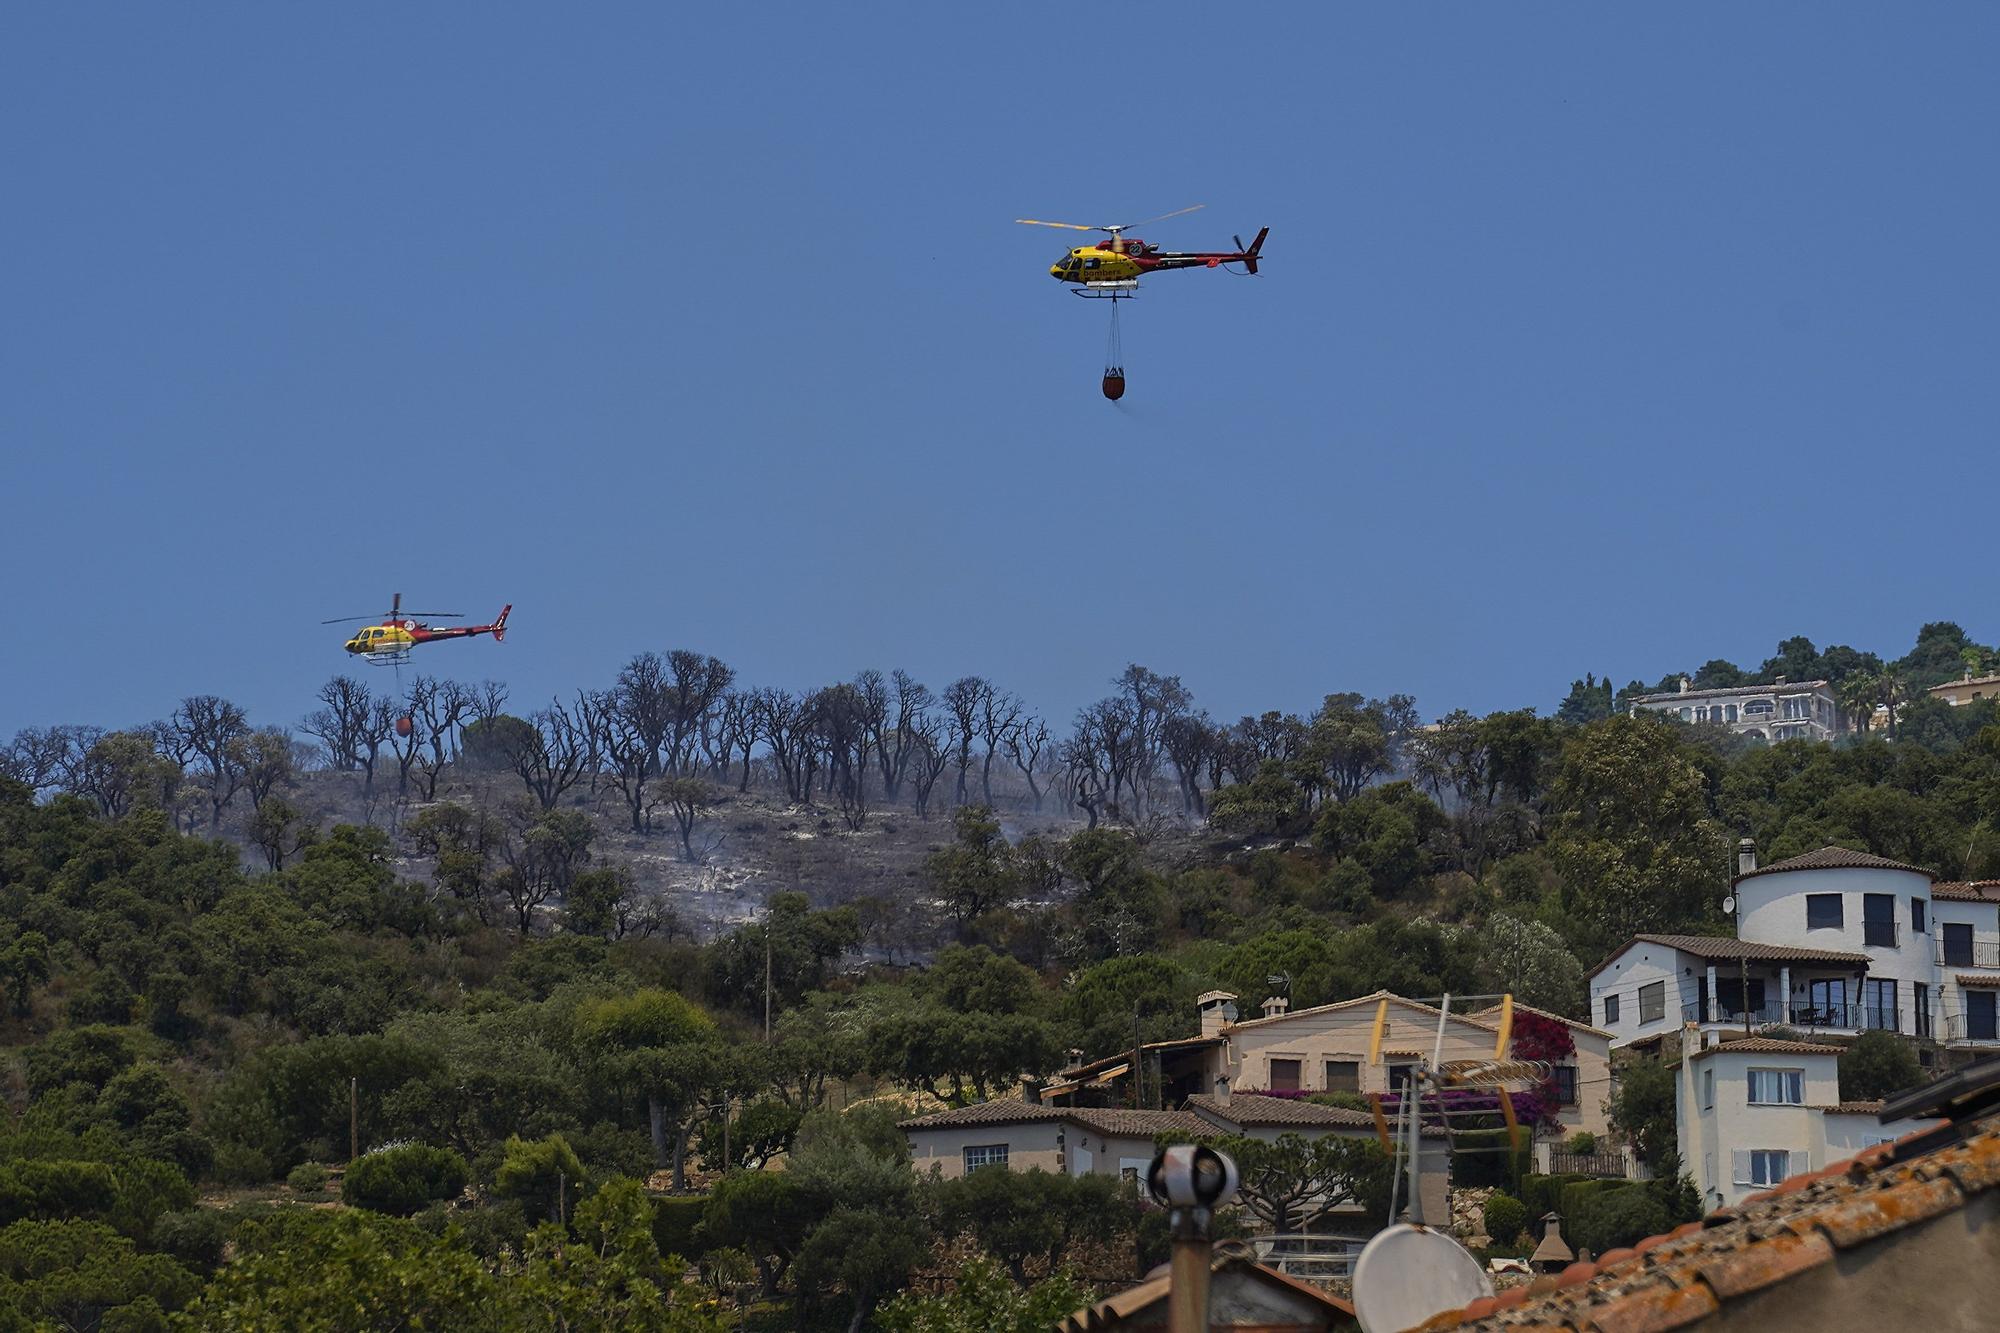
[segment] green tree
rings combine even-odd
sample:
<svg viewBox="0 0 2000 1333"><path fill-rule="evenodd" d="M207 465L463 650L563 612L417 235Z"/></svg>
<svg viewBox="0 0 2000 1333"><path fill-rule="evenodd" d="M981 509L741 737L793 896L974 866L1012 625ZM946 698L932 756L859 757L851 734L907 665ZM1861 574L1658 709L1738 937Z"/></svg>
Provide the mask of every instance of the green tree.
<svg viewBox="0 0 2000 1333"><path fill-rule="evenodd" d="M0 1298L39 1328L74 1330L163 1328L167 1314L180 1309L194 1296L200 1285L192 1274L165 1255L141 1253L131 1240L102 1223L87 1221L18 1221L0 1230ZM0 1319L4 1319L6 1304L0 1304Z"/></svg>
<svg viewBox="0 0 2000 1333"><path fill-rule="evenodd" d="M667 1269L652 1237L650 1204L636 1180L611 1180L577 1211L572 1234L550 1222L538 1227L528 1238L525 1267L517 1280L528 1327L558 1329L570 1333L723 1333L725 1326L719 1312L698 1307L695 1289Z"/></svg>
<svg viewBox="0 0 2000 1333"><path fill-rule="evenodd" d="M1021 892L1020 877L999 823L987 806L969 805L957 808L952 816L956 842L929 855L924 866L934 897L944 905L960 938L966 938L977 921L991 913L1010 907Z"/></svg>
<svg viewBox="0 0 2000 1333"><path fill-rule="evenodd" d="M1601 681L1588 672L1585 678L1573 681L1568 693L1554 715L1558 722L1580 726L1602 721L1613 715L1613 702L1611 682L1608 677Z"/></svg>
<svg viewBox="0 0 2000 1333"><path fill-rule="evenodd" d="M1624 716L1579 731L1566 748L1551 796L1557 810L1549 845L1551 857L1572 899L1572 910L1595 927L1601 944L1608 945L1639 931L1681 929L1702 922L1712 914L1716 879L1725 863L1726 838L1708 810L1704 772L1686 755L1673 729L1650 717Z"/></svg>
<svg viewBox="0 0 2000 1333"><path fill-rule="evenodd" d="M1097 1300L1097 1294L1065 1271L1057 1271L1024 1289L1012 1282L1000 1264L983 1256L971 1259L955 1269L950 1282L931 1292L907 1291L884 1303L876 1312L875 1325L885 1333L1042 1333Z"/></svg>
<svg viewBox="0 0 2000 1333"><path fill-rule="evenodd" d="M1514 1197L1496 1191L1488 1199L1484 1207L1482 1222L1486 1233L1496 1246L1512 1246L1526 1228L1528 1217L1526 1205Z"/></svg>
<svg viewBox="0 0 2000 1333"><path fill-rule="evenodd" d="M519 1200L527 1217L536 1221L558 1221L566 1215L585 1192L585 1170L572 1147L561 1134L553 1134L534 1142L510 1135L504 1146L502 1160L494 1175L493 1192L497 1197Z"/></svg>
<svg viewBox="0 0 2000 1333"><path fill-rule="evenodd" d="M1620 1069L1607 1109L1611 1126L1625 1137L1641 1161L1659 1173L1677 1144L1676 1071L1656 1058L1634 1058Z"/></svg>
<svg viewBox="0 0 2000 1333"><path fill-rule="evenodd" d="M814 1203L791 1172L731 1171L718 1181L710 1195L703 1216L701 1237L707 1244L736 1247L748 1254L756 1265L765 1298L772 1298L816 1221Z"/></svg>
<svg viewBox="0 0 2000 1333"><path fill-rule="evenodd" d="M463 1190L469 1176L465 1160L449 1150L422 1144L402 1144L370 1151L349 1164L342 1181L342 1200L354 1206L395 1216L408 1216L430 1203L454 1198Z"/></svg>
<svg viewBox="0 0 2000 1333"><path fill-rule="evenodd" d="M1036 1170L1014 1171L1003 1165L984 1168L940 1184L936 1200L945 1234L969 1233L1023 1286L1028 1285L1027 1264L1040 1258L1051 1272L1082 1243L1107 1242L1133 1228L1136 1205L1111 1178L1094 1175L1073 1176Z"/></svg>
<svg viewBox="0 0 2000 1333"><path fill-rule="evenodd" d="M1330 1136L1312 1138L1296 1133L1284 1133L1271 1140L1239 1136L1218 1136L1201 1140L1234 1159L1241 1178L1238 1199L1273 1233L1303 1232L1334 1209L1359 1205L1368 1216L1386 1216L1393 1179L1393 1161L1373 1140Z"/></svg>
<svg viewBox="0 0 2000 1333"><path fill-rule="evenodd" d="M1840 1055L1838 1063L1840 1093L1842 1101L1865 1101L1880 1100L1921 1085L1925 1079L1915 1053L1907 1042L1890 1032L1875 1030L1864 1033Z"/></svg>
<svg viewBox="0 0 2000 1333"><path fill-rule="evenodd" d="M672 1167L674 1189L685 1189L685 1155L703 1093L718 1060L714 1022L694 1004L676 993L647 988L631 994L589 1001L578 1007L575 1022L581 1042L589 1052L600 1077L607 1085L645 1102L657 1167Z"/></svg>
<svg viewBox="0 0 2000 1333"><path fill-rule="evenodd" d="M176 1326L189 1330L294 1330L298 1333L346 1333L358 1329L523 1329L516 1284L499 1281L456 1236L435 1237L404 1221L357 1210L327 1211L296 1209L238 1232L239 1257L224 1266Z"/></svg>

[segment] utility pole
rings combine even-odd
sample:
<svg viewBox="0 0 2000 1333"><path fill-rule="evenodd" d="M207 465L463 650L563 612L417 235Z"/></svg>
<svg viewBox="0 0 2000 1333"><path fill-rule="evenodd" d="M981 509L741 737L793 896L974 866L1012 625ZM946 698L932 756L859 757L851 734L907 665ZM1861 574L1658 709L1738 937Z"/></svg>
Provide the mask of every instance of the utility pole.
<svg viewBox="0 0 2000 1333"><path fill-rule="evenodd" d="M358 1143L358 1077L350 1077L350 1163L359 1156Z"/></svg>
<svg viewBox="0 0 2000 1333"><path fill-rule="evenodd" d="M772 946L770 913L767 908L767 916L765 924L765 956L763 1037L766 1044L771 1040L772 982Z"/></svg>
<svg viewBox="0 0 2000 1333"><path fill-rule="evenodd" d="M1141 1018L1140 1006L1135 1002L1134 1013L1134 1041L1132 1050L1131 1069L1133 1092L1133 1110L1144 1110L1144 1097L1143 1048L1140 1023Z"/></svg>

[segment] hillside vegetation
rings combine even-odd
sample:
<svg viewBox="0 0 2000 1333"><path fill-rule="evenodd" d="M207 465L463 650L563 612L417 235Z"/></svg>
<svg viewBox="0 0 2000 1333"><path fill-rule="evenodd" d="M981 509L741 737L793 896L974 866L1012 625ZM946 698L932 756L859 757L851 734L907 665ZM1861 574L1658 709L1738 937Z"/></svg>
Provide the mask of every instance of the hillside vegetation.
<svg viewBox="0 0 2000 1333"><path fill-rule="evenodd" d="M19 736L0 787L0 957L10 1114L0 1155L0 1327L349 1327L420 1310L434 1326L719 1329L739 1302L788 1321L915 1320L927 1273L982 1249L993 1301L1038 1309L1079 1289L1051 1287L1050 1227L1095 1283L1127 1278L1156 1257L1149 1221L1113 1189L1026 1178L991 1199L910 1178L894 1108L992 1097L1085 1055L1195 1029L1194 995L1214 985L1259 998L1282 975L1297 1007L1387 987L1414 996L1508 990L1536 1005L1578 1014L1584 968L1635 929L1713 931L1736 837L1755 837L1767 860L1835 842L1972 878L2000 875L2000 731L1992 707L1908 702L1893 736L1762 746L1655 716L1452 715L1421 728L1412 702L1330 694L1312 716L1208 721L1175 680L1135 667L1060 740L990 684L957 682L935 699L905 677L864 677L808 696L733 690L726 667L691 654L631 663L614 689L515 717L501 692L420 679L407 699L386 700L336 679L307 721L319 755L216 698L193 698L157 727Z"/></svg>

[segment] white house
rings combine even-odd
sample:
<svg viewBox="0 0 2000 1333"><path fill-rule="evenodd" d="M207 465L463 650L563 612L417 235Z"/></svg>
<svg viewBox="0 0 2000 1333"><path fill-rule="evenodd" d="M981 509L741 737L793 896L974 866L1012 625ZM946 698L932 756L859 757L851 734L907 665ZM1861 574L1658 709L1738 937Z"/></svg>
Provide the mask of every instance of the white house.
<svg viewBox="0 0 2000 1333"><path fill-rule="evenodd" d="M1708 1207L1731 1206L1792 1176L1851 1157L1862 1149L1938 1123L1932 1120L1880 1123L1880 1102L1841 1102L1838 1075L1839 1045L1753 1038L1726 1041L1691 1024L1683 1029L1677 1085L1678 1148L1684 1166L1694 1177Z"/></svg>
<svg viewBox="0 0 2000 1333"><path fill-rule="evenodd" d="M1789 682L1782 676L1772 683L1726 688L1694 689L1684 676L1679 691L1639 696L1632 700L1633 708L1669 714L1689 723L1709 723L1722 726L1736 734L1769 741L1792 739L1831 740L1843 727L1842 713L1829 681L1823 680Z"/></svg>
<svg viewBox="0 0 2000 1333"><path fill-rule="evenodd" d="M1592 1020L1610 1035L1613 1048L1659 1041L1690 1021L1711 1032L1743 1032L1776 1025L1823 1036L1850 1037L1874 1028L1963 1048L1999 1045L1994 998L2000 991L2000 884L1937 884L1928 870L1833 846L1760 868L1746 839L1733 888L1736 933L1732 938L1641 933L1604 959L1589 975Z"/></svg>

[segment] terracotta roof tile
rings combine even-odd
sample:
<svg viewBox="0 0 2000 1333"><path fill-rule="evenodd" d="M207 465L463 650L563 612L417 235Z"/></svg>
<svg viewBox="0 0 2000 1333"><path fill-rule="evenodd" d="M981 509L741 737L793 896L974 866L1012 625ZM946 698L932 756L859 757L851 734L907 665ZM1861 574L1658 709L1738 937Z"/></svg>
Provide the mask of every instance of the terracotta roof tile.
<svg viewBox="0 0 2000 1333"><path fill-rule="evenodd" d="M1955 976L1956 983L1962 987L1983 988L1991 988L2000 987L2000 974L1959 974Z"/></svg>
<svg viewBox="0 0 2000 1333"><path fill-rule="evenodd" d="M1213 1128L1211 1124L1190 1112L1181 1110L1136 1110L1120 1108L1059 1108L1066 1118L1106 1136L1149 1137L1162 1133L1205 1133Z"/></svg>
<svg viewBox="0 0 2000 1333"><path fill-rule="evenodd" d="M1827 846L1804 854L1776 862L1736 876L1735 882L1768 874L1802 870L1859 868L1909 871L1930 877L1933 873L1926 868L1836 846Z"/></svg>
<svg viewBox="0 0 2000 1333"><path fill-rule="evenodd" d="M994 1125L1058 1119L1064 1115L1064 1110L1029 1103L1019 1100L999 1100L954 1108L899 1122L899 1127L905 1129L947 1128L957 1126Z"/></svg>
<svg viewBox="0 0 2000 1333"><path fill-rule="evenodd" d="M1991 902L2000 901L2000 880L1938 882L1933 884L1931 894L1933 898L1954 901Z"/></svg>
<svg viewBox="0 0 2000 1333"><path fill-rule="evenodd" d="M1835 1114L1850 1114L1873 1115L1879 1114L1884 1104L1883 1100L1855 1100L1841 1102L1816 1108L1825 1112Z"/></svg>
<svg viewBox="0 0 2000 1333"><path fill-rule="evenodd" d="M1755 1037L1723 1042L1695 1053L1691 1058L1699 1059L1718 1054L1841 1054L1844 1048L1834 1045Z"/></svg>
<svg viewBox="0 0 2000 1333"><path fill-rule="evenodd" d="M1245 1094L1233 1094L1227 1102L1211 1094L1198 1094L1187 1098L1187 1107L1242 1127L1314 1127L1375 1129L1374 1117L1366 1112L1327 1106L1301 1100Z"/></svg>
<svg viewBox="0 0 2000 1333"><path fill-rule="evenodd" d="M1424 1329L1592 1329L1607 1333L1650 1333L1679 1327L1716 1313L1723 1303L1776 1285L1831 1261L1836 1251L1864 1245L1962 1207L1973 1194L2000 1188L2000 1130L1989 1129L1960 1144L1898 1164L1888 1163L1891 1145L1877 1145L1851 1159L1789 1180L1743 1204L1638 1243L1631 1252L1613 1251L1595 1265L1573 1265L1560 1280L1540 1279L1510 1304L1505 1294L1492 1305L1437 1316Z"/></svg>
<svg viewBox="0 0 2000 1333"><path fill-rule="evenodd" d="M1587 974L1587 978L1596 976L1636 943L1653 943L1676 949L1712 961L1829 962L1865 966L1870 960L1864 955L1845 952L1758 943L1727 936L1703 936L1642 933L1633 936L1625 944L1611 953Z"/></svg>

